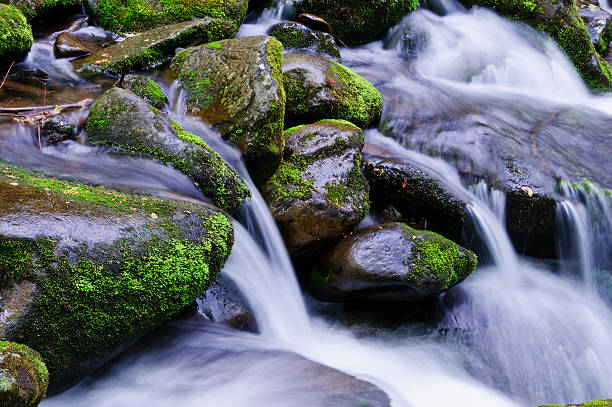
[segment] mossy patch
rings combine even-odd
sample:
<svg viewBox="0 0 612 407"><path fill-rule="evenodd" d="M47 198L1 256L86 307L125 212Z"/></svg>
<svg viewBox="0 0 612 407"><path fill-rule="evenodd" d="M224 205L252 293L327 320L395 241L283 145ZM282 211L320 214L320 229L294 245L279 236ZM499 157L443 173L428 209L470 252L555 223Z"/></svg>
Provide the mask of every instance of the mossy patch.
<svg viewBox="0 0 612 407"><path fill-rule="evenodd" d="M0 4L0 66L9 65L13 61L18 62L27 55L33 43L33 36L31 28L28 22L22 12L14 7L4 4Z"/></svg>
<svg viewBox="0 0 612 407"><path fill-rule="evenodd" d="M154 107L158 109L163 109L165 102L165 96L160 86L151 79L140 75L127 75L124 79L124 88L128 89L146 101Z"/></svg>
<svg viewBox="0 0 612 407"><path fill-rule="evenodd" d="M0 403L4 406L32 406L36 405L44 398L48 384L49 378L49 374L46 366L39 353L32 349L24 345L12 342L4 341L0 341Z"/></svg>

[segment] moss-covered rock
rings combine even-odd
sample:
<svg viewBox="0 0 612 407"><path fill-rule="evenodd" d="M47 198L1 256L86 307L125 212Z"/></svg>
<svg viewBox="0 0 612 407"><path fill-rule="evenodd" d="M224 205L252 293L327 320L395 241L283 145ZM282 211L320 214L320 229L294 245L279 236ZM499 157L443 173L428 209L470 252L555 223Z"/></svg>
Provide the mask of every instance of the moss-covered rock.
<svg viewBox="0 0 612 407"><path fill-rule="evenodd" d="M296 4L297 13L309 13L322 17L331 25L334 34L347 44L364 44L378 39L385 35L386 31L399 22L403 16L417 8L418 0L379 0L374 2L366 0L304 0Z"/></svg>
<svg viewBox="0 0 612 407"><path fill-rule="evenodd" d="M233 26L225 20L214 18L203 18L198 20L189 21L156 28L127 38L122 42L103 49L86 58L75 62L80 68L80 72L87 74L102 72L116 75L132 70L139 70L152 68L160 65L170 60L174 55L176 49L180 47L184 48L234 36Z"/></svg>
<svg viewBox="0 0 612 407"><path fill-rule="evenodd" d="M609 44L612 40L612 15L607 11L602 9L596 5L584 0L578 0L577 3L579 7L579 13L584 22L592 42L600 56L606 56L608 53L608 48Z"/></svg>
<svg viewBox="0 0 612 407"><path fill-rule="evenodd" d="M286 143L285 158L275 173L265 185L262 192L278 225L285 242L292 256L302 258L309 256L336 243L342 235L351 231L369 211L368 186L360 170L361 152L364 140L361 130L349 122L343 121L325 120L317 123L290 129L285 132Z"/></svg>
<svg viewBox="0 0 612 407"><path fill-rule="evenodd" d="M45 364L39 353L26 346L16 343L4 341L0 341L0 404L4 407L35 407L44 397L47 389L49 377L48 371Z"/></svg>
<svg viewBox="0 0 612 407"><path fill-rule="evenodd" d="M575 0L461 0L467 6L475 5L493 9L502 16L521 21L550 35L566 53L584 80L593 90L604 91L612 89L612 72L608 63L600 57L592 43L589 34L581 17Z"/></svg>
<svg viewBox="0 0 612 407"><path fill-rule="evenodd" d="M301 53L284 54L283 61L283 80L287 95L286 122L291 125L310 122L323 119L340 119L349 121L363 128L375 123L380 119L381 111L381 96L378 90L369 82L355 73L348 67L316 55Z"/></svg>
<svg viewBox="0 0 612 407"><path fill-rule="evenodd" d="M124 348L192 302L212 283L228 256L233 242L233 228L230 220L222 213L191 203L170 201L144 196L123 194L115 191L52 179L6 164L0 164L0 273L0 295L4 317L0 322L0 337L32 347L42 355L49 369L51 385L56 389L69 385L116 355Z"/></svg>
<svg viewBox="0 0 612 407"><path fill-rule="evenodd" d="M33 36L31 28L21 11L11 6L4 4L0 4L0 66L9 65L14 61L18 62L27 55L33 43Z"/></svg>
<svg viewBox="0 0 612 407"><path fill-rule="evenodd" d="M165 96L159 85L149 78L141 75L130 75L125 75L123 83L124 88L130 90L154 107L158 109L163 109L165 102Z"/></svg>
<svg viewBox="0 0 612 407"><path fill-rule="evenodd" d="M88 143L113 147L129 154L137 154L164 162L187 174L197 185L199 189L219 207L232 213L237 211L245 198L250 196L248 189L240 177L199 137L187 131L132 92L121 88L113 88L102 95L90 109L86 127Z"/></svg>
<svg viewBox="0 0 612 407"><path fill-rule="evenodd" d="M341 63L341 57L339 49L332 35L328 33L314 30L302 24L295 22L282 22L271 26L267 34L274 37L282 43L284 48L283 53L301 52L315 54L335 61Z"/></svg>
<svg viewBox="0 0 612 407"><path fill-rule="evenodd" d="M86 5L98 24L109 31L118 32L137 32L164 25L187 21L196 18L210 17L227 21L232 27L232 37L236 33L246 13L248 5L248 0L203 0L199 1L183 0L132 0L128 2L121 0L87 0Z"/></svg>
<svg viewBox="0 0 612 407"><path fill-rule="evenodd" d="M597 399L599 400L595 400L583 403L575 404L570 404L565 407L612 407L612 399ZM563 407L565 406L549 404L544 404L546 405L542 405L539 407Z"/></svg>
<svg viewBox="0 0 612 407"><path fill-rule="evenodd" d="M473 272L477 264L477 259L474 253L433 232L415 230L402 223L389 223L373 226L357 231L342 240L329 256L318 265L311 275L311 285L314 296L322 300L343 302L372 300L385 301L415 301L433 298L462 281Z"/></svg>
<svg viewBox="0 0 612 407"><path fill-rule="evenodd" d="M56 15L72 11L80 11L82 6L82 0L4 0L1 2L10 4L20 10L25 16L29 22L41 22L43 18L53 14Z"/></svg>
<svg viewBox="0 0 612 407"><path fill-rule="evenodd" d="M261 185L274 173L282 157L284 142L282 134L284 124L285 94L282 77L282 44L274 38L267 36L253 36L215 42L188 49L177 54L173 60L171 66L186 94L186 104L189 112L199 116L206 122L216 126L224 138L228 139L243 152L248 169L256 184Z"/></svg>

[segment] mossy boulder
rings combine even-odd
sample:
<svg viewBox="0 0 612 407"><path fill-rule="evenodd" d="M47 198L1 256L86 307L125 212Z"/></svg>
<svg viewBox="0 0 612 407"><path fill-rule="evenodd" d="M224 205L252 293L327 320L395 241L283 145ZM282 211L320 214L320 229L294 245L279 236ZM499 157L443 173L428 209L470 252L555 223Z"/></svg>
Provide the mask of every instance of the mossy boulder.
<svg viewBox="0 0 612 407"><path fill-rule="evenodd" d="M44 397L48 386L49 376L46 366L39 353L26 346L16 343L4 341L0 341L0 404L4 407L35 407Z"/></svg>
<svg viewBox="0 0 612 407"><path fill-rule="evenodd" d="M569 404L564 407L612 407L612 399L597 399L599 400L595 400L583 403L573 404ZM540 407L563 407L565 406L560 405L547 404L539 406Z"/></svg>
<svg viewBox="0 0 612 407"><path fill-rule="evenodd" d="M368 186L360 170L361 152L364 140L361 130L349 122L343 121L325 120L320 122L290 129L285 132L286 144L285 157L278 169L263 188L262 193L275 219L290 253L295 258L305 258L333 245L346 233L351 232L369 211Z"/></svg>
<svg viewBox="0 0 612 407"><path fill-rule="evenodd" d="M612 89L612 72L609 65L597 52L591 41L586 27L579 13L576 0L461 0L464 5L471 6L475 5L492 9L501 15L513 19L518 20L550 35L565 52L589 87L597 91L607 91Z"/></svg>
<svg viewBox="0 0 612 407"><path fill-rule="evenodd" d="M165 96L160 86L151 79L141 75L135 75L129 74L124 77L123 87L131 91L157 109L163 109L165 102Z"/></svg>
<svg viewBox="0 0 612 407"><path fill-rule="evenodd" d="M199 1L183 0L132 0L128 2L120 0L88 0L84 3L93 16L97 24L107 30L114 32L137 32L170 24L208 17L223 20L229 23L232 27L231 36L235 35L246 13L248 6L248 0L203 0Z"/></svg>
<svg viewBox="0 0 612 407"><path fill-rule="evenodd" d="M389 223L372 226L355 232L342 240L329 256L322 261L311 274L311 286L313 294L316 298L327 301L345 302L360 301L419 301L433 298L462 281L473 272L477 264L477 259L474 253L433 232L416 230L402 223Z"/></svg>
<svg viewBox="0 0 612 407"><path fill-rule="evenodd" d="M582 0L578 0L579 13L585 24L591 40L597 51L601 56L606 56L608 53L608 48L609 44L612 40L612 15L598 6L587 1Z"/></svg>
<svg viewBox="0 0 612 407"><path fill-rule="evenodd" d="M295 22L282 22L271 26L267 34L274 37L282 43L284 48L283 53L291 53L295 52L310 53L324 57L337 62L341 63L341 58L340 51L332 35L328 33L320 31L316 31L302 24Z"/></svg>
<svg viewBox="0 0 612 407"><path fill-rule="evenodd" d="M292 125L302 123L307 123L323 119L340 119L349 121L363 128L377 123L381 114L381 96L378 90L369 82L355 73L349 68L331 60L315 55L303 53L291 53L283 56L283 80L287 95L286 122Z"/></svg>
<svg viewBox="0 0 612 407"><path fill-rule="evenodd" d="M111 190L48 178L7 164L0 164L0 267L0 294L3 317L0 323L0 337L29 346L41 354L49 370L51 385L55 391L72 384L117 354L135 341L194 301L213 281L229 255L233 242L233 224L223 213L195 204L122 193Z"/></svg>
<svg viewBox="0 0 612 407"><path fill-rule="evenodd" d="M234 36L232 25L224 20L213 18L203 18L198 20L188 21L152 29L127 38L123 41L101 50L83 59L75 61L76 65L80 67L79 71L84 74L103 72L116 75L133 70L143 70L156 67L170 60L174 55L177 48L185 48Z"/></svg>
<svg viewBox="0 0 612 407"><path fill-rule="evenodd" d="M242 151L251 176L257 185L261 185L273 174L281 160L284 144L282 133L284 125L285 97L282 76L282 44L274 38L267 36L253 36L215 42L185 50L176 55L172 62L171 66L186 94L186 105L189 112L200 117L206 122L216 126L224 138L229 140Z"/></svg>
<svg viewBox="0 0 612 407"><path fill-rule="evenodd" d="M61 32L56 38L54 45L54 53L57 58L67 58L88 55L96 52L102 49L102 43L94 36L85 37L76 35L76 34L69 32Z"/></svg>
<svg viewBox="0 0 612 407"><path fill-rule="evenodd" d="M10 65L13 62L18 62L24 58L28 53L33 43L33 36L31 28L21 11L11 6L4 4L0 4L0 66Z"/></svg>
<svg viewBox="0 0 612 407"><path fill-rule="evenodd" d="M203 139L187 131L132 92L121 88L113 88L101 96L90 109L86 125L87 141L91 144L113 147L127 154L135 154L155 159L168 164L183 172L193 180L204 195L211 199L213 203L222 209L232 213L237 212L244 199L250 196L248 189L242 180Z"/></svg>
<svg viewBox="0 0 612 407"><path fill-rule="evenodd" d="M2 3L6 3L11 5L20 10L25 16L29 22L42 22L43 19L51 15L59 15L63 13L74 11L80 11L82 6L82 0L3 0Z"/></svg>
<svg viewBox="0 0 612 407"><path fill-rule="evenodd" d="M333 30L333 34L340 38L344 43L351 45L364 44L379 39L385 35L388 29L397 24L403 16L417 8L418 0L381 0L373 2L366 0L304 0L295 4L297 14L306 13L313 14L321 17L329 23Z"/></svg>

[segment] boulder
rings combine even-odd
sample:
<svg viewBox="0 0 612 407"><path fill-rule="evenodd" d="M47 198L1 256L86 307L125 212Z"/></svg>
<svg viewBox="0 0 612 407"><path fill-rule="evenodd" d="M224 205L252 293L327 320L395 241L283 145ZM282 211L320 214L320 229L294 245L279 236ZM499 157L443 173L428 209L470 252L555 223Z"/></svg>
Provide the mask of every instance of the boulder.
<svg viewBox="0 0 612 407"><path fill-rule="evenodd" d="M231 38L235 35L246 13L248 5L248 0L204 0L196 2L188 0L177 0L172 2L165 0L137 0L126 2L119 0L86 0L85 5L100 27L113 32L139 32L169 24L189 21L195 19L209 18L225 20L231 27Z"/></svg>
<svg viewBox="0 0 612 407"><path fill-rule="evenodd" d="M87 41L72 33L68 32L61 32L57 37L54 44L54 53L57 58L65 58L82 56L94 53L102 49L102 44L99 43L94 39Z"/></svg>
<svg viewBox="0 0 612 407"><path fill-rule="evenodd" d="M363 145L363 135L359 128L346 121L325 120L316 123L287 130L284 134L286 140L285 157L278 169L263 188L262 193L274 217L290 253L295 258L305 258L333 245L346 233L351 232L368 212L369 208L368 193L368 186L360 170L361 152Z"/></svg>
<svg viewBox="0 0 612 407"><path fill-rule="evenodd" d="M320 31L316 31L302 24L295 22L282 22L272 26L268 31L268 35L273 36L282 43L284 48L283 53L292 53L296 52L305 53L310 53L324 57L337 62L341 63L341 56L338 48L332 35L328 33Z"/></svg>
<svg viewBox="0 0 612 407"><path fill-rule="evenodd" d="M13 62L18 62L24 58L28 53L33 43L33 36L31 28L21 11L11 6L4 4L0 4L0 66L8 66Z"/></svg>
<svg viewBox="0 0 612 407"><path fill-rule="evenodd" d="M69 117L63 116L56 116L44 121L44 123L41 127L41 137L45 146L54 145L67 140L74 139L75 135L75 126Z"/></svg>
<svg viewBox="0 0 612 407"><path fill-rule="evenodd" d="M290 124L306 123L323 119L340 119L349 121L363 128L376 123L380 119L381 111L381 96L378 90L369 82L355 73L351 69L331 60L315 55L303 53L291 53L283 56L283 80L287 95L286 116L286 122Z"/></svg>
<svg viewBox="0 0 612 407"><path fill-rule="evenodd" d="M79 12L82 8L82 0L3 0L3 2L10 4L20 10L25 16L30 23L35 22L42 22L43 18L52 15L59 15L65 13L74 11Z"/></svg>
<svg viewBox="0 0 612 407"><path fill-rule="evenodd" d="M203 194L211 199L218 207L232 213L237 211L245 198L250 197L250 192L240 177L199 137L185 130L177 123L173 121L130 91L119 88L113 88L101 96L90 109L86 125L87 139L90 144L114 147L127 154L136 154L155 159L171 165L189 176L196 184Z"/></svg>
<svg viewBox="0 0 612 407"><path fill-rule="evenodd" d="M589 2L579 0L578 3L579 9L579 13L583 20L588 31L590 39L598 53L602 56L606 56L608 52L608 47L612 39L612 15L607 11L602 9L596 5Z"/></svg>
<svg viewBox="0 0 612 407"><path fill-rule="evenodd" d="M316 298L327 301L343 302L364 301L419 301L433 298L462 281L473 272L477 264L477 259L474 253L433 232L415 230L402 223L388 223L381 225L376 225L357 231L342 240L329 256L324 259L311 274L311 285L313 294Z"/></svg>
<svg viewBox="0 0 612 407"><path fill-rule="evenodd" d="M39 353L24 345L5 341L0 341L0 404L4 407L32 407L38 405L45 395L47 389L49 377L48 371L44 362Z"/></svg>
<svg viewBox="0 0 612 407"><path fill-rule="evenodd" d="M275 38L267 36L253 36L215 42L185 50L176 55L171 64L181 86L185 91L187 108L189 112L200 117L206 122L216 126L224 138L229 140L243 152L245 161L252 177L257 185L262 185L276 170L283 154L284 143L282 132L284 126L285 96L282 77L282 45Z"/></svg>
<svg viewBox="0 0 612 407"><path fill-rule="evenodd" d="M594 91L607 91L612 89L612 72L609 65L597 52L591 41L588 31L581 17L575 0L520 0L516 1L494 0L462 0L463 4L469 7L473 5L492 9L502 16L517 20L527 24L550 35L566 53L584 80Z"/></svg>
<svg viewBox="0 0 612 407"><path fill-rule="evenodd" d="M255 318L250 309L247 301L233 282L228 278L220 275L210 288L197 300L199 313L207 318L214 323L226 325L236 329L253 332L257 332L257 324Z"/></svg>
<svg viewBox="0 0 612 407"><path fill-rule="evenodd" d="M102 72L117 75L132 70L141 70L156 67L170 60L174 55L177 48L184 48L233 36L233 28L231 24L223 20L215 18L203 18L198 20L193 20L156 28L127 38L123 41L101 50L81 60L75 62L80 68L80 72L87 74Z"/></svg>
<svg viewBox="0 0 612 407"><path fill-rule="evenodd" d="M403 16L417 8L418 1L412 0L382 0L374 2L363 0L305 0L296 3L297 14L304 13L314 14L323 18L331 25L334 34L345 43L351 45L364 44L379 39L385 35L387 30L399 22Z"/></svg>
<svg viewBox="0 0 612 407"><path fill-rule="evenodd" d="M123 83L123 87L131 91L157 109L163 109L165 102L165 96L161 88L151 79L145 76L128 74L124 78Z"/></svg>
<svg viewBox="0 0 612 407"><path fill-rule="evenodd" d="M196 204L121 193L111 190L53 179L7 164L0 164L0 269L0 299L3 316L0 322L0 337L29 346L41 354L49 370L51 387L56 391L73 384L113 357L135 341L194 301L213 281L229 255L233 242L232 222L222 213Z"/></svg>

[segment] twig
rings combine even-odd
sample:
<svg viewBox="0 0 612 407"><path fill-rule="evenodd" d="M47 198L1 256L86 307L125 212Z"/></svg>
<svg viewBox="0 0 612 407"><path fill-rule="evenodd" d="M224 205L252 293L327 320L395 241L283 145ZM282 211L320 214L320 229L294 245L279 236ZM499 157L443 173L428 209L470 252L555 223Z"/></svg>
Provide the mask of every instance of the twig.
<svg viewBox="0 0 612 407"><path fill-rule="evenodd" d="M41 122L38 122L37 128L38 134L39 150L42 152L41 132L41 126L42 128Z"/></svg>
<svg viewBox="0 0 612 407"><path fill-rule="evenodd" d="M27 107L4 108L0 107L0 113L7 113L12 114L16 113L36 111L40 110L44 110L45 106L25 106ZM64 110L69 109L82 108L89 105L93 103L93 100L88 98L78 102L69 104L59 105L55 108L58 110Z"/></svg>
<svg viewBox="0 0 612 407"><path fill-rule="evenodd" d="M0 90L4 85L6 80L15 62L14 60L9 67L3 79L1 84L0 85Z"/></svg>

